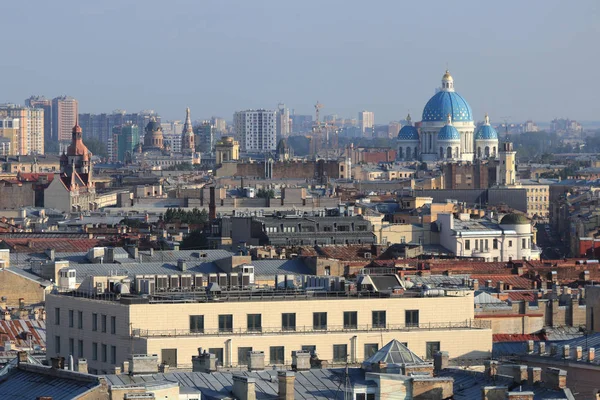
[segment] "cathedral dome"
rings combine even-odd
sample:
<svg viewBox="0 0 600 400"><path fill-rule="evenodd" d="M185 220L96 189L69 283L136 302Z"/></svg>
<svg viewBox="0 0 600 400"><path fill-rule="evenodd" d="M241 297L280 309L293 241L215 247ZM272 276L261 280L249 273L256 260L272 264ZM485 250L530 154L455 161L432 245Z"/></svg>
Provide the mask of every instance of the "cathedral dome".
<svg viewBox="0 0 600 400"><path fill-rule="evenodd" d="M467 102L461 95L454 91L453 79L447 70L442 79L442 89L432 97L427 103L423 111L422 117L422 121L427 122L440 122L444 121L447 115L451 114L453 121L460 122L472 122L473 120L471 108Z"/></svg>
<svg viewBox="0 0 600 400"><path fill-rule="evenodd" d="M437 140L440 141L460 141L460 134L456 128L452 125L452 121L451 114L447 114L446 125L440 129L438 133Z"/></svg>
<svg viewBox="0 0 600 400"><path fill-rule="evenodd" d="M154 132L162 129L161 125L158 123L154 117L152 117L145 129L146 132Z"/></svg>
<svg viewBox="0 0 600 400"><path fill-rule="evenodd" d="M419 136L418 129L412 125L411 118L409 114L406 119L407 121L407 125L403 126L400 130L398 134L398 140L409 141L417 141L419 140Z"/></svg>
<svg viewBox="0 0 600 400"><path fill-rule="evenodd" d="M475 140L498 140L498 135L495 129L490 125L489 121L489 117L486 113L484 121L484 124L480 126L475 135Z"/></svg>

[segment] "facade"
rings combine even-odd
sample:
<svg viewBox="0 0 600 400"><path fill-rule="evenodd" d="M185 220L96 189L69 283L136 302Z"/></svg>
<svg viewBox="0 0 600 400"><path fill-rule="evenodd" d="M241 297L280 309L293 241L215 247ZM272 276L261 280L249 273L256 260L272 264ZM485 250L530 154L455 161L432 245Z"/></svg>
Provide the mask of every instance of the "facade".
<svg viewBox="0 0 600 400"><path fill-rule="evenodd" d="M258 110L251 110L241 111L234 113L234 129L237 140L239 141L243 152L252 153L262 153L275 151L277 143L276 125L277 111L260 109Z"/></svg>
<svg viewBox="0 0 600 400"><path fill-rule="evenodd" d="M0 109L0 116L19 120L16 146L12 148L15 155L44 154L44 110L40 108L34 108L24 107L12 104L5 104Z"/></svg>
<svg viewBox="0 0 600 400"><path fill-rule="evenodd" d="M364 111L364 110L358 113L358 121L361 132L363 136L371 137L373 133L374 121L374 113L369 111Z"/></svg>
<svg viewBox="0 0 600 400"><path fill-rule="evenodd" d="M239 160L239 155L240 147L239 142L232 137L228 136L224 136L217 142L215 146L216 162L217 165L222 164L226 162Z"/></svg>
<svg viewBox="0 0 600 400"><path fill-rule="evenodd" d="M8 154L3 155L19 155L20 143L20 119L6 116L6 117L0 119L0 137L8 140L8 144L5 144L3 152L8 151Z"/></svg>
<svg viewBox="0 0 600 400"><path fill-rule="evenodd" d="M513 148L513 144L510 142L503 142L499 154L499 162L498 166L496 170L497 171L496 184L502 186L515 185L516 181L516 152Z"/></svg>
<svg viewBox="0 0 600 400"><path fill-rule="evenodd" d="M53 139L62 142L66 142L70 141L72 128L77 124L78 110L78 101L72 97L66 96L61 96L53 99L52 102L52 131Z"/></svg>
<svg viewBox="0 0 600 400"><path fill-rule="evenodd" d="M139 127L132 123L127 123L127 124L113 128L113 154L113 158L115 161L127 163L132 161L133 155L140 143Z"/></svg>
<svg viewBox="0 0 600 400"><path fill-rule="evenodd" d="M277 112L277 128L276 130L277 138L287 137L291 132L291 122L289 113L289 109L285 107L285 104L279 104Z"/></svg>
<svg viewBox="0 0 600 400"><path fill-rule="evenodd" d="M121 126L129 123L133 123L139 127L145 127L153 117L160 123L160 118L153 110L147 110L136 113L128 113L124 110L114 110L112 113L90 114L89 113L79 114L78 122L88 137L93 137L107 144L112 140L113 128L117 126ZM140 131L142 138L144 132Z"/></svg>
<svg viewBox="0 0 600 400"><path fill-rule="evenodd" d="M291 351L309 350L330 363L342 365L349 359L360 362L372 355L384 343L396 339L404 343L424 359L431 359L438 350L447 351L450 358L466 357L473 358L489 356L492 343L491 328L478 328L474 322L473 291L456 290L453 295L438 297L388 296L372 294L371 298L341 293L335 298L308 295L303 292L284 298L276 292L268 292L257 298L244 291L235 293L236 300L220 301L202 292L183 294L193 301L177 303L164 296L124 296L119 300L114 296L82 296L51 294L46 296L47 318L47 354L87 359L91 373L106 373L128 359L128 354L158 354L158 362L181 368L190 368L199 346L216 355L218 363L225 366L248 365L248 351L262 351L265 355L264 365L291 365Z"/></svg>
<svg viewBox="0 0 600 400"><path fill-rule="evenodd" d="M204 121L195 128L196 141L196 145L198 149L201 153L213 153L215 150L215 145L217 141L217 131L215 126L209 121Z"/></svg>
<svg viewBox="0 0 600 400"><path fill-rule="evenodd" d="M487 218L471 219L469 214L464 213L455 218L453 214L438 214L437 223L440 233L440 244L458 257L478 257L490 261L507 262L513 260L537 260L540 256L540 251L535 245L534 235L531 223L525 216L518 214L507 214L503 216L499 223Z"/></svg>
<svg viewBox="0 0 600 400"><path fill-rule="evenodd" d="M52 133L52 100L48 99L43 96L32 96L25 100L25 106L31 108L40 108L44 110L44 123L43 121L44 129L44 142L54 140L56 140Z"/></svg>
<svg viewBox="0 0 600 400"><path fill-rule="evenodd" d="M539 218L548 220L550 216L550 185L557 183L557 181L544 179L539 179L535 180L529 179L522 179L512 186L507 186L508 188L525 189L527 194L527 208L526 213L529 218Z"/></svg>
<svg viewBox="0 0 600 400"><path fill-rule="evenodd" d="M486 113L484 123L476 130L475 136L476 158L481 159L495 158L497 156L498 148L498 135L495 129L490 124L489 116Z"/></svg>

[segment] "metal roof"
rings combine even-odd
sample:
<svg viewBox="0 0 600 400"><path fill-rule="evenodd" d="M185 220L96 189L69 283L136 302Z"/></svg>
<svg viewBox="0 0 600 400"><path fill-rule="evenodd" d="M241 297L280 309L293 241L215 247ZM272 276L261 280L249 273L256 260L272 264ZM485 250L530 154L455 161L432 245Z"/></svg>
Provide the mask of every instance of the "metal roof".
<svg viewBox="0 0 600 400"><path fill-rule="evenodd" d="M0 320L0 333L7 335L12 345L13 345L18 349L26 349L39 347L39 350L45 350L46 346L46 328L45 321L37 320L30 320L19 319L15 320ZM26 333L31 334L31 341L26 337Z"/></svg>

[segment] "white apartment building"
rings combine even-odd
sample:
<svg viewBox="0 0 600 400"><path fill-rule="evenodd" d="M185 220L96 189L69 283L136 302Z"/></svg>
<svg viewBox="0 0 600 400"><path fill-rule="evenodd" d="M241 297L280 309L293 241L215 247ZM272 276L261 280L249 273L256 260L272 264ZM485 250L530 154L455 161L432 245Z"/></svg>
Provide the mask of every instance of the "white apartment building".
<svg viewBox="0 0 600 400"><path fill-rule="evenodd" d="M372 129L374 125L374 114L373 112L363 110L363 111L359 112L358 115L359 124L362 134L364 135L367 133L372 133Z"/></svg>
<svg viewBox="0 0 600 400"><path fill-rule="evenodd" d="M503 216L499 223L489 218L471 219L469 214L459 214L458 219L452 214L439 214L437 221L440 234L440 243L443 247L452 252L458 257L481 257L486 261L507 262L513 260L537 260L540 256L540 250L535 246L533 229L531 223L524 215L516 214L507 214Z"/></svg>
<svg viewBox="0 0 600 400"><path fill-rule="evenodd" d="M277 111L260 109L258 110L251 110L239 111L234 113L234 129L236 138L240 143L242 151L250 153L258 153L274 151L276 150Z"/></svg>

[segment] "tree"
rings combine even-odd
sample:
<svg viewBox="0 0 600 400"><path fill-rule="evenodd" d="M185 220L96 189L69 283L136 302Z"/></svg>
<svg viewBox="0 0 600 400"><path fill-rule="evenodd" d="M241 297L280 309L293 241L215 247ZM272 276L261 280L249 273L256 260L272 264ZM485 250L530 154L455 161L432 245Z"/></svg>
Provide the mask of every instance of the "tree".
<svg viewBox="0 0 600 400"><path fill-rule="evenodd" d="M202 230L193 230L189 235L184 238L180 244L180 250L187 250L204 249L208 248L208 241L207 237Z"/></svg>
<svg viewBox="0 0 600 400"><path fill-rule="evenodd" d="M85 144L92 154L101 157L107 157L107 154L108 156L106 144L98 139L93 137L89 137L85 139Z"/></svg>
<svg viewBox="0 0 600 400"><path fill-rule="evenodd" d="M262 189L262 188L258 190L256 196L259 198L267 198L272 199L275 197L275 193L273 189Z"/></svg>

